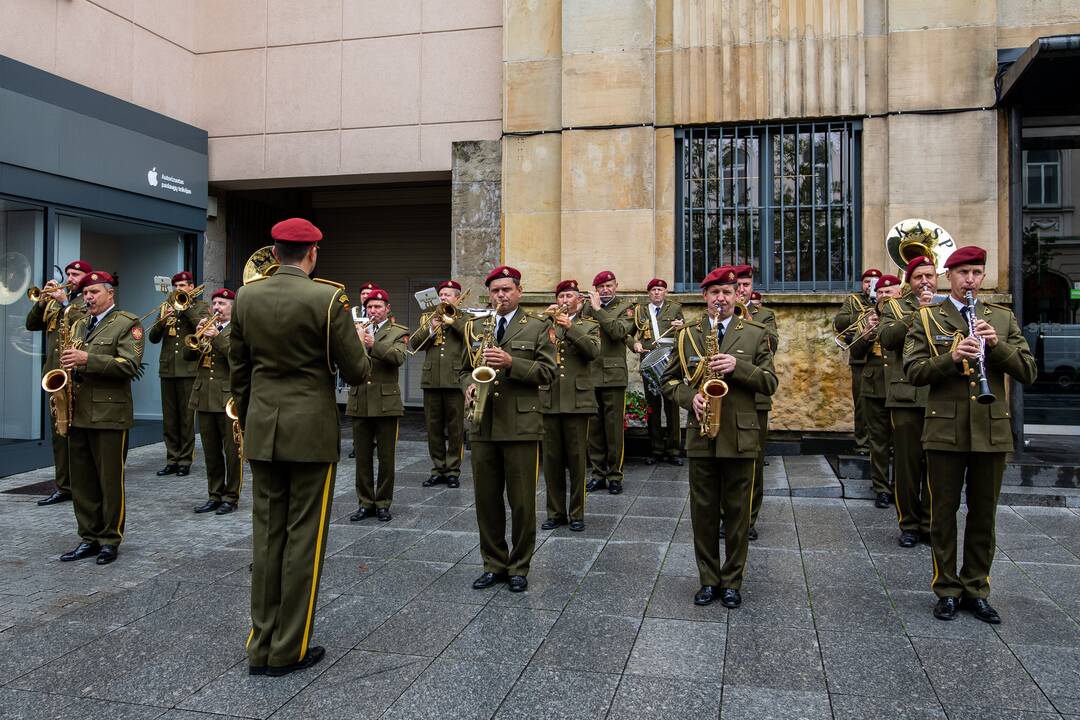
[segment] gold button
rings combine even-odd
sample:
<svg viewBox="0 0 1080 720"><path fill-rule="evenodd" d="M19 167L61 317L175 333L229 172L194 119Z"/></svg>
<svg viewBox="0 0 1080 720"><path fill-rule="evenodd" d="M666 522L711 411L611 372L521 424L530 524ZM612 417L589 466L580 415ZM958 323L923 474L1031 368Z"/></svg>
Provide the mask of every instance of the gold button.
<svg viewBox="0 0 1080 720"><path fill-rule="evenodd" d="M494 395L494 397L498 397L500 396L499 392L495 392Z"/></svg>
<svg viewBox="0 0 1080 720"><path fill-rule="evenodd" d="M936 415L936 411L931 411L932 416L933 415Z"/></svg>
<svg viewBox="0 0 1080 720"><path fill-rule="evenodd" d="M372 381L368 380L370 381L367 381L367 384L370 385L372 384Z"/></svg>
<svg viewBox="0 0 1080 720"><path fill-rule="evenodd" d="M497 380L495 380L494 383L495 386L499 385L499 381Z"/></svg>
<svg viewBox="0 0 1080 720"><path fill-rule="evenodd" d="M885 363L884 366L885 367L887 368L889 366L888 363Z"/></svg>
<svg viewBox="0 0 1080 720"><path fill-rule="evenodd" d="M976 399L976 396L972 396L969 398L973 401L977 400Z"/></svg>
<svg viewBox="0 0 1080 720"><path fill-rule="evenodd" d="M973 381L971 381L970 384L970 386L974 388L976 385L977 384Z"/></svg>
<svg viewBox="0 0 1080 720"><path fill-rule="evenodd" d="M560 377L565 377L565 374L561 373L560 372Z"/></svg>

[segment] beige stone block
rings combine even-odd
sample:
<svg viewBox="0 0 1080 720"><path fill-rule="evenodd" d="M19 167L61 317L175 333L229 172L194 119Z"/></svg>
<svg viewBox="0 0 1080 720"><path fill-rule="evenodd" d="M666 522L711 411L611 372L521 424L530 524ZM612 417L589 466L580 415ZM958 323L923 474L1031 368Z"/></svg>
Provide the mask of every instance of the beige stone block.
<svg viewBox="0 0 1080 720"><path fill-rule="evenodd" d="M196 55L137 26L134 30L134 53L133 102L147 108L187 123L196 124L194 96Z"/></svg>
<svg viewBox="0 0 1080 720"><path fill-rule="evenodd" d="M502 0L422 0L422 32L441 32L451 30L497 27L502 26Z"/></svg>
<svg viewBox="0 0 1080 720"><path fill-rule="evenodd" d="M657 210L673 212L675 208L675 152L674 129L670 128L657 128L655 132L655 205Z"/></svg>
<svg viewBox="0 0 1080 720"><path fill-rule="evenodd" d="M341 43L322 44L269 48L267 52L267 131L272 132L306 131L338 128L341 117Z"/></svg>
<svg viewBox="0 0 1080 720"><path fill-rule="evenodd" d="M336 130L331 131L271 134L266 136L266 177L296 178L338 174L340 169L341 149L341 133Z"/></svg>
<svg viewBox="0 0 1080 720"><path fill-rule="evenodd" d="M563 212L561 225L562 245L562 274L566 277L575 277L587 284L599 269L608 269L615 273L620 285L630 288L644 288L656 267L650 262L642 263L640 258L653 258L655 254L655 225L654 214L651 210L580 212Z"/></svg>
<svg viewBox="0 0 1080 720"><path fill-rule="evenodd" d="M483 122L451 123L432 125L424 125L420 127L420 161L421 169L438 171L451 170L452 143L469 140L498 140L501 136L501 123L497 121L481 121Z"/></svg>
<svg viewBox="0 0 1080 720"><path fill-rule="evenodd" d="M509 61L532 60L561 57L562 52L562 21L561 0L506 0L504 22L504 60Z"/></svg>
<svg viewBox="0 0 1080 720"><path fill-rule="evenodd" d="M1000 0L997 4L997 24L1002 27L1016 27L1046 25L1065 23L1080 23L1080 4L1073 0Z"/></svg>
<svg viewBox="0 0 1080 720"><path fill-rule="evenodd" d="M421 118L423 123L492 120L501 118L502 56L502 28L491 28L430 34L423 37L422 48L423 76L421 94Z"/></svg>
<svg viewBox="0 0 1080 720"><path fill-rule="evenodd" d="M41 0L6 0L0 3L0 46L2 54L21 62L49 71L54 71L57 37L56 32L41 32L42 28L57 28L57 8L55 2L41 2Z"/></svg>
<svg viewBox="0 0 1080 720"><path fill-rule="evenodd" d="M136 24L189 50L194 52L197 3L188 1L174 2L163 2L159 0L135 0L134 19Z"/></svg>
<svg viewBox="0 0 1080 720"><path fill-rule="evenodd" d="M195 93L198 125L207 130L210 136L239 135L265 132L265 91L266 49L253 49L230 52L215 53L198 56L196 64Z"/></svg>
<svg viewBox="0 0 1080 720"><path fill-rule="evenodd" d="M674 3L678 0L655 0L655 47L658 52L662 50L669 50L673 49L674 27Z"/></svg>
<svg viewBox="0 0 1080 720"><path fill-rule="evenodd" d="M61 2L57 4L55 74L125 100L130 100L132 95L133 27L129 21L84 0L73 2Z"/></svg>
<svg viewBox="0 0 1080 720"><path fill-rule="evenodd" d="M995 0L939 0L929 3L924 0L889 0L888 9L888 26L890 32L917 31L939 28L996 25L999 4L1010 4L1015 0L1009 0L999 3Z"/></svg>
<svg viewBox="0 0 1080 720"><path fill-rule="evenodd" d="M265 145L266 135L257 135L214 138L209 138L209 180L215 182L260 178L264 176Z"/></svg>
<svg viewBox="0 0 1080 720"><path fill-rule="evenodd" d="M656 211L655 216L655 246L652 259L654 264L653 276L665 279L670 284L674 282L675 270L675 231L676 213L668 211ZM646 289L642 286L642 290Z"/></svg>
<svg viewBox="0 0 1080 720"><path fill-rule="evenodd" d="M997 199L997 131L995 111L986 111L944 115L902 115L889 118L888 161L889 170L888 197L890 202L902 204L940 202L947 199L966 204Z"/></svg>
<svg viewBox="0 0 1080 720"><path fill-rule="evenodd" d="M342 102L341 125L346 128L413 124L420 122L420 35L406 35L393 37L346 41L342 47Z"/></svg>
<svg viewBox="0 0 1080 720"><path fill-rule="evenodd" d="M347 39L419 33L421 29L421 0L343 0L343 37Z"/></svg>
<svg viewBox="0 0 1080 720"><path fill-rule="evenodd" d="M590 52L599 50L620 51L635 49L653 48L655 40L656 8L655 0L563 0L562 6L563 22L563 52L567 54Z"/></svg>
<svg viewBox="0 0 1080 720"><path fill-rule="evenodd" d="M196 32L194 42L196 51L202 53L221 51L264 47L267 39L267 0L198 0L196 12Z"/></svg>
<svg viewBox="0 0 1080 720"><path fill-rule="evenodd" d="M563 56L562 98L562 122L565 127L623 124L651 123L654 119L654 91L655 73L654 54L652 50L629 50L624 52L589 53Z"/></svg>
<svg viewBox="0 0 1080 720"><path fill-rule="evenodd" d="M862 204L885 204L888 200L890 192L889 183L890 162L889 149L890 133L889 118L867 118L863 124L862 147Z"/></svg>
<svg viewBox="0 0 1080 720"><path fill-rule="evenodd" d="M868 37L864 39L865 53L865 83L866 109L868 113L885 113L888 109L889 96L888 85L888 38L883 36Z"/></svg>
<svg viewBox="0 0 1080 720"><path fill-rule="evenodd" d="M343 13L342 8L342 0L268 0L267 9L267 36L269 46L331 41L341 39Z"/></svg>
<svg viewBox="0 0 1080 720"><path fill-rule="evenodd" d="M888 9L889 0L863 0L862 4L863 26L863 32L865 37L878 36L885 36L888 32Z"/></svg>
<svg viewBox="0 0 1080 720"><path fill-rule="evenodd" d="M896 269L888 254L885 244L888 232L894 223L887 223L888 209L884 204L863 204L862 209L862 254L861 261L863 269L876 268L888 273Z"/></svg>
<svg viewBox="0 0 1080 720"><path fill-rule="evenodd" d="M1020 48L1028 46L1040 37L1063 34L1080 34L1080 22L1069 22L1069 23L1038 25L1023 27L998 27L997 38L997 47L1001 49L1008 48Z"/></svg>
<svg viewBox="0 0 1080 720"><path fill-rule="evenodd" d="M518 132L544 130L557 130L561 128L561 58L548 60L511 62L504 63L504 96L503 123L507 132Z"/></svg>
<svg viewBox="0 0 1080 720"><path fill-rule="evenodd" d="M562 211L652 209L654 204L655 158L655 131L648 127L591 131L567 131L563 133L562 150Z"/></svg>
<svg viewBox="0 0 1080 720"><path fill-rule="evenodd" d="M419 128L415 126L372 128L343 130L341 140L341 169L342 173L357 174L411 172L419 168Z"/></svg>
<svg viewBox="0 0 1080 720"><path fill-rule="evenodd" d="M669 125L674 123L674 57L671 51L656 52L655 61L656 70L655 85L655 122L659 125Z"/></svg>
<svg viewBox="0 0 1080 720"><path fill-rule="evenodd" d="M535 292L549 292L561 281L559 260L560 256L560 235L561 223L560 214L556 212L521 214L509 213L504 216L504 262L520 269L523 276L522 282L524 290Z"/></svg>
<svg viewBox="0 0 1080 720"><path fill-rule="evenodd" d="M558 212L561 207L561 147L563 136L555 133L535 136L507 136L503 138L502 162L503 206L505 213Z"/></svg>
<svg viewBox="0 0 1080 720"><path fill-rule="evenodd" d="M888 76L889 110L992 106L995 101L993 78L996 70L996 28L985 26L897 33L889 34L889 50Z"/></svg>

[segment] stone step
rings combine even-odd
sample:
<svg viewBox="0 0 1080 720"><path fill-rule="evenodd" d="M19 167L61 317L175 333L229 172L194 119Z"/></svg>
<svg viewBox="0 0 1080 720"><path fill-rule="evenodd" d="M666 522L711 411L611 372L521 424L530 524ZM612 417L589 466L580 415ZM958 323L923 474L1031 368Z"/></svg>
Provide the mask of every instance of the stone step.
<svg viewBox="0 0 1080 720"><path fill-rule="evenodd" d="M785 457L783 459L791 496L801 497L838 498L843 496L843 488L825 457L821 455Z"/></svg>
<svg viewBox="0 0 1080 720"><path fill-rule="evenodd" d="M1007 466L1003 477L1003 486L1013 486L1080 489L1080 466L1070 464L1028 463L1015 463L1009 462Z"/></svg>
<svg viewBox="0 0 1080 720"><path fill-rule="evenodd" d="M870 464L868 456L853 454L841 454L839 455L827 455L826 457L833 470L840 479L870 479Z"/></svg>
<svg viewBox="0 0 1080 720"><path fill-rule="evenodd" d="M1003 486L998 505L1060 507L1080 507L1080 489L1067 488ZM871 481L858 479L845 479L840 481L843 488L843 498L848 499L860 499L871 500L876 498Z"/></svg>

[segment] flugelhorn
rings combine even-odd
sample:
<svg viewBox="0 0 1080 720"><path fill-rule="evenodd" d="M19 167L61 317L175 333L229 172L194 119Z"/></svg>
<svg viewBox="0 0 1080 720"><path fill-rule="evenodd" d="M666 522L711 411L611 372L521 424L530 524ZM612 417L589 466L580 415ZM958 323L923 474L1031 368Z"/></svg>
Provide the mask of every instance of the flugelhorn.
<svg viewBox="0 0 1080 720"><path fill-rule="evenodd" d="M205 320L195 332L184 337L184 344L188 349L199 352L205 355L212 351L212 340L205 335L207 329L221 318L221 312L215 312Z"/></svg>
<svg viewBox="0 0 1080 720"><path fill-rule="evenodd" d="M140 317L140 322L145 321L148 317L156 312L159 316L155 323L159 322L166 317L166 308L171 307L175 313L183 312L189 308L192 302L200 296L205 291L205 283L188 291L177 289L172 291L167 294L165 300L160 304Z"/></svg>
<svg viewBox="0 0 1080 720"><path fill-rule="evenodd" d="M43 287L32 286L27 290L26 295L31 302L37 303L45 293L52 292L56 290L61 290L70 291L76 287L76 283L70 282L65 283L51 288L47 286Z"/></svg>

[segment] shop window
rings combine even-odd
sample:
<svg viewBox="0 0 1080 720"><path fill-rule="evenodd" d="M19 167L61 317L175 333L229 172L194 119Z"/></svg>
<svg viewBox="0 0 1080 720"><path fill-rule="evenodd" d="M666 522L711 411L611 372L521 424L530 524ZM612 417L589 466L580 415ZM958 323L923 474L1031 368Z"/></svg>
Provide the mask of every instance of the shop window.
<svg viewBox="0 0 1080 720"><path fill-rule="evenodd" d="M1024 206L1032 208L1061 207L1061 161L1060 152L1055 149L1024 151Z"/></svg>
<svg viewBox="0 0 1080 720"><path fill-rule="evenodd" d="M827 122L686 128L676 132L677 172L676 283L678 290L695 291L699 280L713 268L725 264L751 264L757 272L757 287L772 292L846 291L853 287L859 275L859 145L862 127L858 122L832 121Z"/></svg>

